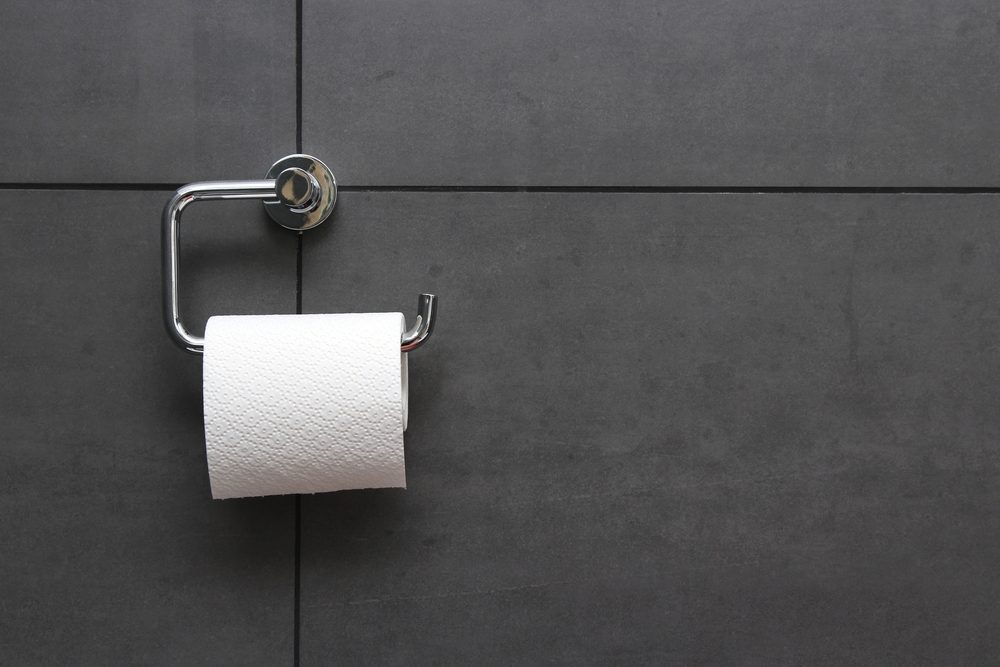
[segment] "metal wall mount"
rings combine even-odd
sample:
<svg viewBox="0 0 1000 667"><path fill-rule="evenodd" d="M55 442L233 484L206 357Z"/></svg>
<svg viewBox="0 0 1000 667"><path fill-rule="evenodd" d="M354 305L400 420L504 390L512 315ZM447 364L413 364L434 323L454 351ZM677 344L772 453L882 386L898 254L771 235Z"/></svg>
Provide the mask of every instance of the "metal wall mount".
<svg viewBox="0 0 1000 667"><path fill-rule="evenodd" d="M332 172L323 162L309 155L295 154L281 159L270 168L263 180L195 182L185 185L178 189L164 207L162 218L163 313L168 335L179 346L190 353L204 354L204 339L190 334L181 320L178 303L179 231L182 212L191 202L242 199L260 199L272 220L289 230L302 231L318 226L330 216L337 200L337 185ZM423 344L433 332L437 308L437 297L431 294L421 294L418 299L417 315L413 325L401 336L401 352L409 352Z"/></svg>

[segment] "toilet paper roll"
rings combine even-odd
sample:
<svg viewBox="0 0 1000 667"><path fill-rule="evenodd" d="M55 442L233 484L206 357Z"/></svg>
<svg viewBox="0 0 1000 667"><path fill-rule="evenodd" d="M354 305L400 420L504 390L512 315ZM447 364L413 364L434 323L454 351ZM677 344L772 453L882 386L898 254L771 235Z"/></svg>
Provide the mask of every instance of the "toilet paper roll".
<svg viewBox="0 0 1000 667"><path fill-rule="evenodd" d="M364 314L235 316L210 317L206 329L204 355L204 411L207 455L213 499L384 487L405 487L403 436L407 418L407 360L400 350L400 335L406 324L401 313L372 313Z"/></svg>

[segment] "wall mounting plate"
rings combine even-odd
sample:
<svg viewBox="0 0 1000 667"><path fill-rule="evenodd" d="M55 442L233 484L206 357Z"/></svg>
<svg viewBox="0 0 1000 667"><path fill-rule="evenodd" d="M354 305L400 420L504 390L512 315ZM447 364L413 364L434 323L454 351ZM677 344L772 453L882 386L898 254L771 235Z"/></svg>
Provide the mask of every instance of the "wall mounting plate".
<svg viewBox="0 0 1000 667"><path fill-rule="evenodd" d="M275 180L279 198L264 201L264 208L272 219L283 227L299 231L310 229L319 225L329 217L335 205L337 197L337 184L330 168L317 158L302 154L295 154L283 158L276 162L268 171L265 178Z"/></svg>

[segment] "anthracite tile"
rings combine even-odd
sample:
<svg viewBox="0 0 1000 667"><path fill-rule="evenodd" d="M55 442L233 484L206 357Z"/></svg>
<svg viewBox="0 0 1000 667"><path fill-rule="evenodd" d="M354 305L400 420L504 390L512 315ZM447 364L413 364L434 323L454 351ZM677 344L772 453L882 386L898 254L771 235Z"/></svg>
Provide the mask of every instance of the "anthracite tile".
<svg viewBox="0 0 1000 667"><path fill-rule="evenodd" d="M261 178L274 160L295 150L295 5L287 0L246 3L224 0L127 3L34 2L14 0L0 10L0 136L0 181L17 183L44 182L178 183L201 179Z"/></svg>
<svg viewBox="0 0 1000 667"><path fill-rule="evenodd" d="M0 386L2 463L0 470L0 577L2 628L0 664L281 664L291 660L294 610L294 500L289 498L221 502L210 499L202 426L200 358L184 354L167 339L160 317L159 212L169 192L18 191L0 192L0 298L7 313L0 320ZM202 331L205 316L215 312L294 312L296 238L273 225L259 208L246 203L191 206L182 222L182 292L186 319L194 331Z"/></svg>
<svg viewBox="0 0 1000 667"><path fill-rule="evenodd" d="M304 149L328 158L342 183L357 185L890 186L996 186L1000 181L996 111L1000 103L1000 51L996 44L1000 12L995 1L961 0L946 3L866 1L807 3L782 0L688 0L677 2L498 3L304 0L303 89Z"/></svg>
<svg viewBox="0 0 1000 667"><path fill-rule="evenodd" d="M792 664L987 663L999 650L1000 468L998 396L1000 313L995 274L1000 257L998 196L344 193L335 222L305 234L304 312L411 311L418 291L436 292L442 301L437 332L426 347L410 355L410 422L406 440L408 490L344 492L302 498L302 664L338 662L507 664L640 662Z"/></svg>

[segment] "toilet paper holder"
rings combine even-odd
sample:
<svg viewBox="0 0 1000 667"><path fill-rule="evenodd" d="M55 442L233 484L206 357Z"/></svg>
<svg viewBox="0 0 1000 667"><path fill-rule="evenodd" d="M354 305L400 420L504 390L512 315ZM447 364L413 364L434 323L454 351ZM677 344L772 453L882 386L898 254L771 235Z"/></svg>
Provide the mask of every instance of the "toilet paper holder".
<svg viewBox="0 0 1000 667"><path fill-rule="evenodd" d="M190 183L178 189L164 207L162 218L162 262L163 314L168 334L173 341L188 353L204 354L204 338L192 335L186 329L179 314L178 295L178 273L179 224L183 210L191 203L201 201L245 199L260 199L270 217L281 226L297 231L311 229L326 220L332 212L337 198L336 181L330 169L321 161L311 156L296 153L277 161L262 180L212 181ZM421 294L418 299L417 315L412 327L401 335L401 352L409 352L421 346L432 334L436 318L437 298L434 294Z"/></svg>

